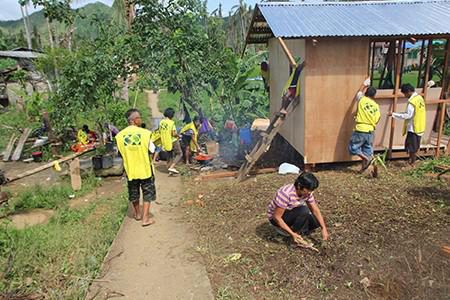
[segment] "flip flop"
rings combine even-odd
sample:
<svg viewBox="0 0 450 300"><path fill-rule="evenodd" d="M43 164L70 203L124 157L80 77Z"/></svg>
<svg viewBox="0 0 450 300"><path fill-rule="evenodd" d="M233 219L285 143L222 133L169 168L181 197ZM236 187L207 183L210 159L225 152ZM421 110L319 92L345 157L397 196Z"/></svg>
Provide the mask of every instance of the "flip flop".
<svg viewBox="0 0 450 300"><path fill-rule="evenodd" d="M156 223L155 222L154 220L150 220L148 223L144 223L143 222L142 227L146 227L151 225Z"/></svg>

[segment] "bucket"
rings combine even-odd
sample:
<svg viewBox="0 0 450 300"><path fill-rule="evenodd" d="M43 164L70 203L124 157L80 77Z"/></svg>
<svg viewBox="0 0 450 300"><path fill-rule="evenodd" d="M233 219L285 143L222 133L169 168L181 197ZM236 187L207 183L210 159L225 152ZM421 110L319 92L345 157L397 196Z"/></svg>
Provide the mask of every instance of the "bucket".
<svg viewBox="0 0 450 300"><path fill-rule="evenodd" d="M102 155L97 155L93 157L92 156L92 160L93 168L94 170L98 170L102 169Z"/></svg>
<svg viewBox="0 0 450 300"><path fill-rule="evenodd" d="M37 152L32 152L32 157L34 162L41 162L42 160L43 153L40 151L35 151Z"/></svg>
<svg viewBox="0 0 450 300"><path fill-rule="evenodd" d="M103 169L107 169L112 167L113 165L113 157L110 155L104 155L102 158L102 164L101 168Z"/></svg>

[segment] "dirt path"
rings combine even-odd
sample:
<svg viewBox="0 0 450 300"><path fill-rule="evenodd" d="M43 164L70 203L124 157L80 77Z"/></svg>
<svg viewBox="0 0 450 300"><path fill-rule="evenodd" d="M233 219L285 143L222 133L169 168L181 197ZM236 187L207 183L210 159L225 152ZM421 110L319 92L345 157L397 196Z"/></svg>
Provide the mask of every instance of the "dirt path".
<svg viewBox="0 0 450 300"><path fill-rule="evenodd" d="M129 217L126 217L105 261L100 278L94 282L90 289L86 299L106 299L114 297L126 299L213 299L210 283L204 266L199 262L199 258L195 253L196 240L194 234L186 223L182 220L183 212L179 206L180 198L183 193L183 187L179 177L168 177L167 174L156 171L157 202L152 204L152 212L157 223L147 228L141 227L140 223ZM157 96L149 98L153 114L157 111Z"/></svg>

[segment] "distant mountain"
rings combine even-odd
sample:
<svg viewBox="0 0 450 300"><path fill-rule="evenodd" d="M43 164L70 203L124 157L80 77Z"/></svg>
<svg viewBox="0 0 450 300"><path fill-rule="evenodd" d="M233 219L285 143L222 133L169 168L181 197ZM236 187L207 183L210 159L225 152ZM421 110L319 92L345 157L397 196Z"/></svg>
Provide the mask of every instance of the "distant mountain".
<svg viewBox="0 0 450 300"><path fill-rule="evenodd" d="M81 16L76 18L75 23L75 43L80 40L94 38L98 32L97 26L91 22L96 18L102 21L110 21L112 16L112 8L100 2L96 2L77 9ZM33 44L44 47L48 44L48 30L43 11L37 11L30 15L31 30L36 37ZM25 41L25 37L20 37L25 33L23 19L18 20L0 21L0 29L4 35L16 37L16 46L27 46L25 45L17 45ZM57 23L55 27L57 36L61 37L66 31L65 25Z"/></svg>

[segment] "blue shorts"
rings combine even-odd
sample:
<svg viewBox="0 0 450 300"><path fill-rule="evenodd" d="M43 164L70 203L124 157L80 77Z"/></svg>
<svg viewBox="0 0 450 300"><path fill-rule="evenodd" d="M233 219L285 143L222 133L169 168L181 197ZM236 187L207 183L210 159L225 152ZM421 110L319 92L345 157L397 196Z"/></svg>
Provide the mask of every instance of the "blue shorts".
<svg viewBox="0 0 450 300"><path fill-rule="evenodd" d="M355 132L354 131L352 135L348 147L350 154L354 155L358 155L362 154L368 158L372 157L373 153L373 139L374 135L373 132L369 133Z"/></svg>

